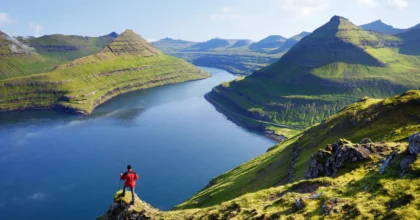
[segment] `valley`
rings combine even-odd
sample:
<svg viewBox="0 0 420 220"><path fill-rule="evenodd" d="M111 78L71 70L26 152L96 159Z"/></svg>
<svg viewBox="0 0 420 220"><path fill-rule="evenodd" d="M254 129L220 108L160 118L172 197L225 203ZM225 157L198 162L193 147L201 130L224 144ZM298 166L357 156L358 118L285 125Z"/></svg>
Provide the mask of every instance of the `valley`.
<svg viewBox="0 0 420 220"><path fill-rule="evenodd" d="M235 1L230 2L210 1L127 2L119 4L105 0L99 4L88 1L25 2L24 6L8 1L0 11L0 171L3 178L0 182L0 219L182 220L366 219L420 219L420 27L418 13L420 2L411 0L385 1L267 1L261 2Z"/></svg>

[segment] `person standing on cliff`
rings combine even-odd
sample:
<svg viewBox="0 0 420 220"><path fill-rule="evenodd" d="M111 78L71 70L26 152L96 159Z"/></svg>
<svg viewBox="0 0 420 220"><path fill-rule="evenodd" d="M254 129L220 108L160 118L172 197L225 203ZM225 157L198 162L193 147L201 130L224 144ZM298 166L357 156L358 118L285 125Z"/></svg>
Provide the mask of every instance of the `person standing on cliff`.
<svg viewBox="0 0 420 220"><path fill-rule="evenodd" d="M133 171L131 165L128 165L127 168L127 172L123 173L125 174L120 173L120 179L125 181L122 194L120 195L123 197L125 196L126 188L129 187L132 193L132 200L130 204L133 205L134 205L135 199L135 195L134 197L135 192L134 191L136 183L136 180L140 178L139 177L137 173Z"/></svg>

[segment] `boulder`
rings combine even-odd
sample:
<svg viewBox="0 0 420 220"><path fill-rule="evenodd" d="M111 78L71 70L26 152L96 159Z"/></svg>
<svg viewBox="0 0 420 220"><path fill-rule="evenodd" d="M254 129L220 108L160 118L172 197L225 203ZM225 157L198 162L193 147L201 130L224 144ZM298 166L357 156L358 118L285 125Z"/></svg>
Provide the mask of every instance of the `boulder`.
<svg viewBox="0 0 420 220"><path fill-rule="evenodd" d="M419 153L420 153L420 133L418 133L411 135L409 138L409 146L408 146L410 154L414 154L415 155Z"/></svg>

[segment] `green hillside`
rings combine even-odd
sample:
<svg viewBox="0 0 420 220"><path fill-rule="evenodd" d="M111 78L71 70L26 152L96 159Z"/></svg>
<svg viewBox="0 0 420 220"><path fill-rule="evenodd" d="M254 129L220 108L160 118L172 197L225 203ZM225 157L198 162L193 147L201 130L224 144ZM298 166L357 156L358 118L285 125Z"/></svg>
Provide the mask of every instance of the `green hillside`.
<svg viewBox="0 0 420 220"><path fill-rule="evenodd" d="M410 135L420 131L420 91L410 91L402 95L383 100L379 99L366 99L353 104L327 119L322 123L311 128L297 136L277 145L264 154L244 164L233 170L213 179L208 186L189 200L177 207L179 208L204 207L232 199L238 196L295 180L302 179L309 165L311 155L328 144L334 143L338 138L344 138L354 142L358 142L366 137L376 141L384 140L392 142L405 140Z"/></svg>
<svg viewBox="0 0 420 220"><path fill-rule="evenodd" d="M9 36L4 33L0 32L0 80L3 79L34 74L51 71L58 65L85 56L91 55L99 52L116 37L115 34L111 34L99 37L90 37L59 35L47 35L37 38L33 37L27 38L19 37L15 38Z"/></svg>
<svg viewBox="0 0 420 220"><path fill-rule="evenodd" d="M130 195L119 197L121 191L117 192L114 203L108 212L97 219L104 220L117 219L117 216L128 219L133 216L156 219L319 219L323 218L336 219L418 219L420 215L418 208L420 201L418 194L420 186L420 160L414 149L420 150L420 101L420 91L409 91L401 95L383 100L375 99L365 99L348 106L332 117L283 143L278 144L262 155L243 164L238 167L215 178L206 187L184 203L179 205L173 211L163 212L155 209L137 197L135 206L129 206ZM303 179L304 174L314 169L313 165L321 166L325 163L324 172L311 179ZM333 174L327 173L335 170ZM378 172L384 167L383 172Z"/></svg>
<svg viewBox="0 0 420 220"><path fill-rule="evenodd" d="M36 52L34 48L32 48L27 45L22 43L16 39L11 37L0 31L0 80L13 77L29 75L29 74L42 72L47 70L48 63L46 59Z"/></svg>
<svg viewBox="0 0 420 220"><path fill-rule="evenodd" d="M365 96L380 98L388 97L412 89L420 89L420 57L400 53L400 45L404 45L404 38L363 30L344 18L335 16L326 24L304 38L275 63L259 70L250 76L222 84L213 89L207 96L210 101L233 120L246 125L251 121L263 121L273 123L280 126L289 126L295 129L302 129L317 123L337 112L345 106ZM258 125L262 130L266 125Z"/></svg>
<svg viewBox="0 0 420 220"><path fill-rule="evenodd" d="M116 38L99 53L74 60L58 66L52 71L25 77L0 80L0 111L5 111L29 109L53 109L84 114L90 114L97 106L113 97L126 92L168 84L200 79L208 77L208 73L180 59L166 55L156 49L131 30L127 30Z"/></svg>

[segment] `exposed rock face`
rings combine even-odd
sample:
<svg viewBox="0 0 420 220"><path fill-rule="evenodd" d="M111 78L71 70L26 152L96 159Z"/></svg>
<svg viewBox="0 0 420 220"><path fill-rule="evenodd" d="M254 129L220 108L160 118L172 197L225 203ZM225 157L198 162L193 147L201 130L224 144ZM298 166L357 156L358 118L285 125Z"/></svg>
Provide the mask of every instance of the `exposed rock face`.
<svg viewBox="0 0 420 220"><path fill-rule="evenodd" d="M369 160L372 153L385 151L389 148L384 144L378 143L372 143L372 141L366 138L359 142L362 144L354 144L349 141L344 139L340 139L335 143L331 145L327 145L324 150L319 150L316 154L312 155L310 161L310 165L307 171L304 176L305 179L314 178L321 176L328 176L333 177L337 176L338 170L344 167L348 164L354 163L356 162Z"/></svg>
<svg viewBox="0 0 420 220"><path fill-rule="evenodd" d="M133 205L128 204L126 200L121 197L117 196L114 199L114 203L110 207L106 214L96 219L100 220L124 220L128 219L133 220L148 220L153 219L153 213L155 213L159 210L153 208L152 206L146 203L139 199L140 198L135 194L135 199L136 203ZM127 198L131 198L130 194ZM121 193L121 190L116 194Z"/></svg>
<svg viewBox="0 0 420 220"><path fill-rule="evenodd" d="M409 150L410 154L416 154L420 153L420 133L418 133L411 135L409 138Z"/></svg>

